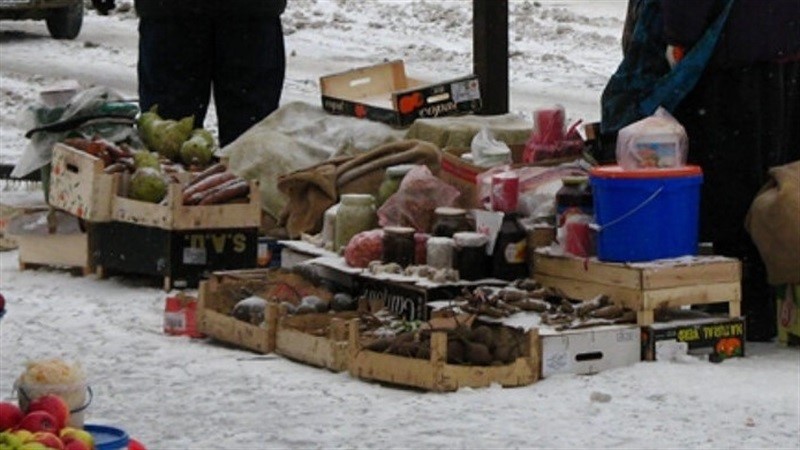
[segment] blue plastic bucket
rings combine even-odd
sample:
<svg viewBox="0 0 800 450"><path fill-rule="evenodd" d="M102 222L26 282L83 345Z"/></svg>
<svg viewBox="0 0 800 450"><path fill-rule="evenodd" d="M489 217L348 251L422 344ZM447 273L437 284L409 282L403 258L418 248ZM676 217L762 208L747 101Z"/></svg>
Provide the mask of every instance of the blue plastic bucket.
<svg viewBox="0 0 800 450"><path fill-rule="evenodd" d="M698 239L700 191L702 180L702 171L696 165L670 169L647 169L626 171L617 166L604 166L591 169L590 175L594 204L594 211L597 228L597 256L599 260L613 262L638 262L697 254Z"/></svg>

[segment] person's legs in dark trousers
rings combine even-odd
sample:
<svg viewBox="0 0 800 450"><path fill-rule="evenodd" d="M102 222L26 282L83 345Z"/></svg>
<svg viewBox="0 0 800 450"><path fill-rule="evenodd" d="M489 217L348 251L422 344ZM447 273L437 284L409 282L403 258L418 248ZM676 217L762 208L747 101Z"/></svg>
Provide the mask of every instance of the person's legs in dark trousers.
<svg viewBox="0 0 800 450"><path fill-rule="evenodd" d="M285 71L285 58L284 41L281 23L279 17L261 18L240 18L217 20L215 30L215 52L213 76L214 99L218 117L220 146L225 146L256 123L274 111L278 107L283 86Z"/></svg>
<svg viewBox="0 0 800 450"><path fill-rule="evenodd" d="M138 63L139 101L142 110L147 111L154 105L158 105L158 115L168 119L178 119L191 115L195 116L195 127L202 127L210 99L213 56L213 26L211 18L188 12L180 16L164 18L141 18L139 24L139 59Z"/></svg>
<svg viewBox="0 0 800 450"><path fill-rule="evenodd" d="M704 172L701 203L701 240L713 242L716 254L740 258L742 262L742 286L743 312L747 317L747 334L749 340L770 340L776 333L775 305L773 291L766 280L766 270L758 252L744 226L744 219L753 199L766 180L768 168L800 157L800 140L792 120L798 121L797 85L791 86L783 75L785 67L774 64L761 64L750 67L707 73L676 112L676 117L686 128L690 141L689 162L701 165Z"/></svg>

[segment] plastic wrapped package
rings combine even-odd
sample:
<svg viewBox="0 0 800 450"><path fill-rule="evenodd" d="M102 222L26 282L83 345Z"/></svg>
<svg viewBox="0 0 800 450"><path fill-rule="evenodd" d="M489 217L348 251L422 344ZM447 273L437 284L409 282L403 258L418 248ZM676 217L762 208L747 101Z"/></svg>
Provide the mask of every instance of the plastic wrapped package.
<svg viewBox="0 0 800 450"><path fill-rule="evenodd" d="M421 232L428 232L431 228L434 217L434 210L441 206L451 206L460 194L458 189L435 177L427 166L421 165L415 167L405 176L397 192L384 203L378 211L379 223L382 227L389 226L410 226Z"/></svg>
<svg viewBox="0 0 800 450"><path fill-rule="evenodd" d="M382 229L373 229L358 233L351 238L344 250L344 255L345 261L349 266L363 268L367 267L371 261L381 260L383 249L383 241L384 233Z"/></svg>
<svg viewBox="0 0 800 450"><path fill-rule="evenodd" d="M659 107L653 115L631 124L620 130L618 136L616 146L616 158L619 165L625 170L633 170L645 168L672 168L685 166L688 148L688 137L684 128L669 112Z"/></svg>

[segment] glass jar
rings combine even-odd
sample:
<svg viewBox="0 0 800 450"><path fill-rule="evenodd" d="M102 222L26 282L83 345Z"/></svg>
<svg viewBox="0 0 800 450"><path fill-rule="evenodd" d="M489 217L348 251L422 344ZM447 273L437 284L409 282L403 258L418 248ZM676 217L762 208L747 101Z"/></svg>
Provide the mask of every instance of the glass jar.
<svg viewBox="0 0 800 450"><path fill-rule="evenodd" d="M377 217L374 197L369 194L342 194L340 205L336 213L335 228L334 233L335 237L334 244L334 250L338 252L341 249L346 246L352 237L360 232L372 229L377 227Z"/></svg>
<svg viewBox="0 0 800 450"><path fill-rule="evenodd" d="M410 227L403 227L393 226L391 227L385 227L383 236L382 261L385 263L395 262L404 268L414 263L415 255L415 229Z"/></svg>
<svg viewBox="0 0 800 450"><path fill-rule="evenodd" d="M486 248L488 241L488 237L482 233L474 232L460 232L453 235L453 239L455 244L454 266L459 272L459 278L466 280L478 280L490 277L490 269L489 258L486 252Z"/></svg>
<svg viewBox="0 0 800 450"><path fill-rule="evenodd" d="M403 164L388 167L385 172L383 180L378 189L376 201L376 206L379 207L392 195L397 192L404 176L415 166L411 164Z"/></svg>
<svg viewBox="0 0 800 450"><path fill-rule="evenodd" d="M437 207L434 211L435 216L431 233L433 236L444 237L453 237L455 233L473 231L473 229L467 217L467 210L453 207Z"/></svg>
<svg viewBox="0 0 800 450"><path fill-rule="evenodd" d="M432 237L428 239L426 247L427 253L427 265L437 268L453 268L453 256L455 244L453 239L448 237Z"/></svg>

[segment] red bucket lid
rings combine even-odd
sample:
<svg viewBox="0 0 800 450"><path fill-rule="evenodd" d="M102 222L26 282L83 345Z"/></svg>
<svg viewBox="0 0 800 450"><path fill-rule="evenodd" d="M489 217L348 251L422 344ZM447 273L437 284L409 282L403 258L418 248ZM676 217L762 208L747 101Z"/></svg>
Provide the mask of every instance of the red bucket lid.
<svg viewBox="0 0 800 450"><path fill-rule="evenodd" d="M601 166L595 167L590 170L590 175L597 178L628 179L674 178L679 177L684 177L701 176L702 172L701 167L694 165L690 165L672 168L650 168L629 170L625 170L617 165L611 165L607 166Z"/></svg>

